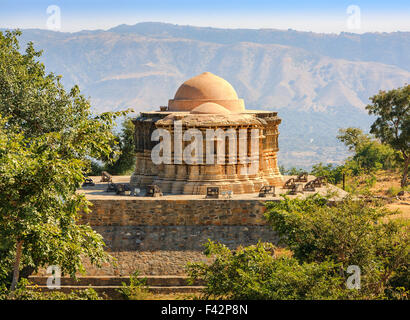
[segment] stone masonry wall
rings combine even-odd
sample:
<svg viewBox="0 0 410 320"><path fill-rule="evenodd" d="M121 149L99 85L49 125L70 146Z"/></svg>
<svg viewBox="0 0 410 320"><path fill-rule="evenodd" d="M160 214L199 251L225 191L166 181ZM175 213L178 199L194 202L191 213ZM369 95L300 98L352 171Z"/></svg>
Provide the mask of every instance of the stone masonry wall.
<svg viewBox="0 0 410 320"><path fill-rule="evenodd" d="M92 214L84 216L83 222L88 223L93 226L129 226L148 225L152 226L157 225L165 226L176 225L224 225L228 226L237 225L265 225L265 221L263 216L266 208L263 204L267 201L255 200L237 200L201 199L184 200L156 199L149 200L143 199L122 200L90 200L93 204L92 208Z"/></svg>
<svg viewBox="0 0 410 320"><path fill-rule="evenodd" d="M261 241L277 242L277 238L262 216L265 211L264 200L233 200L199 199L191 200L135 199L127 200L92 200L93 205L91 214L84 215L82 222L88 223L99 233L103 236L110 254L117 259L116 266L107 264L101 269L97 269L86 263L87 275L129 275L138 269L142 275L175 275L184 273L184 266L191 261L209 261L202 253L203 245L208 239L221 242L232 248L254 244Z"/></svg>

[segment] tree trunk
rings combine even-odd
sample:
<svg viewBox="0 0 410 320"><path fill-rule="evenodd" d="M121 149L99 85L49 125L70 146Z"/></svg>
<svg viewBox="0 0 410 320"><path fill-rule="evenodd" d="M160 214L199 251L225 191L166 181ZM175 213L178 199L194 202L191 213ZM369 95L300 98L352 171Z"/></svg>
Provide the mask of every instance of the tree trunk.
<svg viewBox="0 0 410 320"><path fill-rule="evenodd" d="M405 159L404 170L402 179L401 183L401 187L403 187L407 186L407 182L408 170L409 161L410 157L409 156L405 157Z"/></svg>
<svg viewBox="0 0 410 320"><path fill-rule="evenodd" d="M22 249L23 241L19 240L21 241L17 241L16 250L16 254L13 269L13 276L12 283L10 289L11 292L14 292L17 286L17 285L19 278L19 274L20 262L22 253Z"/></svg>

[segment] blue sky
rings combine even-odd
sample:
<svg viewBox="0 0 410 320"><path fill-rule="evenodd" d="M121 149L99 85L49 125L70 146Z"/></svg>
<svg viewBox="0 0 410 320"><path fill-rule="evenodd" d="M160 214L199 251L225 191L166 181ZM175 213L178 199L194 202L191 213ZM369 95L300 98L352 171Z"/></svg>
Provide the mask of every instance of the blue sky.
<svg viewBox="0 0 410 320"><path fill-rule="evenodd" d="M47 20L50 16L46 11L48 6L56 5L60 8L61 16L61 31L72 32L87 29L107 29L120 24L133 24L146 21L166 22L183 25L207 26L229 28L269 28L286 29L291 28L297 30L320 32L373 32L410 31L410 1L369 1L311 1L289 0L276 1L260 0L209 0L205 1L187 0L162 0L141 1L121 0L112 1L102 0L51 0L47 1L41 0L0 0L0 28L47 28ZM360 9L360 27L352 28L348 23L349 15L346 11L350 4Z"/></svg>

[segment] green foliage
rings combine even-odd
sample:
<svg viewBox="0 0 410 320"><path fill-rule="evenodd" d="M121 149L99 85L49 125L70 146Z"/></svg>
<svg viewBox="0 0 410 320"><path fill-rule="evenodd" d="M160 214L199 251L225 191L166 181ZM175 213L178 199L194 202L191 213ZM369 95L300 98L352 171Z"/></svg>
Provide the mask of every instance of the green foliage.
<svg viewBox="0 0 410 320"><path fill-rule="evenodd" d="M123 296L125 299L130 300L142 300L146 299L149 294L148 287L146 284L147 279L145 278L139 278L139 271L135 271L130 277L130 282L128 286L126 283L122 283L122 288L119 289L119 291Z"/></svg>
<svg viewBox="0 0 410 320"><path fill-rule="evenodd" d="M191 280L198 279L204 280L206 284L204 298L249 299L267 300L272 299L288 300L299 299L335 299L346 296L347 292L342 286L343 280L337 273L337 266L331 262L319 263L300 263L292 257L275 257L276 247L269 243L259 243L253 246L245 247L240 247L236 250L230 250L226 246L209 241L206 245L206 255L216 258L210 266L205 263L191 263L186 267Z"/></svg>
<svg viewBox="0 0 410 320"><path fill-rule="evenodd" d="M395 221L383 219L391 213L386 209L376 206L371 206L361 201L347 199L339 203L328 205L326 198L315 195L303 200L286 198L282 202L269 203L267 217L270 223L281 239L294 253L295 258L302 262L320 262L331 261L342 266L344 271L349 265L357 265L361 268L362 276L362 285L361 294L371 298L377 298L384 297L387 289L394 290L391 286L390 280L400 268L409 261L409 249L408 234L403 226Z"/></svg>
<svg viewBox="0 0 410 320"><path fill-rule="evenodd" d="M279 165L279 170L282 175L284 175L286 172L286 170L284 166L283 165Z"/></svg>
<svg viewBox="0 0 410 320"><path fill-rule="evenodd" d="M407 263L399 266L389 282L391 286L394 290L388 288L386 291L388 298L400 300L398 299L408 299L410 295L409 289L410 287L410 263L408 260Z"/></svg>
<svg viewBox="0 0 410 320"><path fill-rule="evenodd" d="M104 165L94 160L92 160L90 164L90 169L88 173L86 174L89 176L100 176L105 169Z"/></svg>
<svg viewBox="0 0 410 320"><path fill-rule="evenodd" d="M348 127L350 128L344 129L339 129L339 134L337 137L338 141L339 140L347 146L349 150L355 152L360 149L360 148L363 143L367 143L371 140L370 139L369 135L365 134L364 134L362 130L358 128Z"/></svg>
<svg viewBox="0 0 410 320"><path fill-rule="evenodd" d="M390 212L380 207L370 206L363 202L347 199L340 203L330 205L328 197L316 195L303 199L290 199L285 196L284 201L268 203L267 218L283 244L293 252L293 257L276 255L276 247L268 243L258 243L257 245L231 250L221 244L217 244L210 241L206 244L205 254L215 259L210 263L202 262L188 264L187 269L191 281L201 279L206 283L204 298L241 299L407 299L409 292L408 271L409 251L408 233L404 226L394 221L385 221ZM347 268L351 265L358 265L361 270L361 290L347 289L346 282L348 277Z"/></svg>
<svg viewBox="0 0 410 320"><path fill-rule="evenodd" d="M371 136L363 133L361 129L355 128L349 128L345 129L340 129L337 138L347 146L355 154L345 162L345 171L355 175L359 175L362 173L370 173L382 169L389 170L397 167L397 162L401 160L396 151L388 145L382 143Z"/></svg>
<svg viewBox="0 0 410 320"><path fill-rule="evenodd" d="M90 226L77 224L81 211L87 213L89 203L84 196L75 192L82 182L85 162L73 157L62 157L57 142L59 134L50 134L37 138L24 138L22 134L16 134L8 132L5 121L0 119L0 224L1 228L0 239L1 248L0 253L3 273L0 277L5 281L11 268L15 255L15 248L18 241L23 242L23 255L22 266L31 266L35 268L49 264L61 265L62 271L74 276L77 271L82 271L81 254L90 257L92 262L100 265L107 257L103 250L104 244L101 236L92 230Z"/></svg>
<svg viewBox="0 0 410 320"><path fill-rule="evenodd" d="M390 196L396 196L401 190L402 189L394 186L391 186L387 191L386 193Z"/></svg>
<svg viewBox="0 0 410 320"><path fill-rule="evenodd" d="M29 288L30 283L26 280L22 279L13 294L13 300L102 300L103 298L99 296L97 292L93 289L89 288L82 290L74 290L69 293L64 293L60 291L46 291L42 292L34 287ZM5 300L10 299L10 291L3 287L0 291L0 300Z"/></svg>
<svg viewBox="0 0 410 320"><path fill-rule="evenodd" d="M357 163L359 167L364 168L367 173L376 171L382 169L387 170L392 169L396 167L396 162L397 156L395 152L392 148L387 145L382 144L376 141L371 141L365 144L364 144L358 149L352 159Z"/></svg>
<svg viewBox="0 0 410 320"><path fill-rule="evenodd" d="M400 187L402 188L393 186L391 187L387 190L387 194L390 196L397 196L398 193L402 191L406 191L409 192L410 190L410 186L404 187Z"/></svg>
<svg viewBox="0 0 410 320"><path fill-rule="evenodd" d="M343 166L335 166L332 164L324 165L321 163L312 166L311 174L317 176L326 176L329 183L336 184L340 183L342 181L343 177Z"/></svg>
<svg viewBox="0 0 410 320"><path fill-rule="evenodd" d="M282 169L284 171L281 171L282 174L291 175L298 175L304 172L306 171L300 168L292 167L289 169L285 169L283 166Z"/></svg>
<svg viewBox="0 0 410 320"><path fill-rule="evenodd" d="M331 164L324 165L323 162L312 166L311 174L317 176L326 176L329 182L333 184L338 184L342 182L343 178L343 174L355 177L365 175L370 175L366 180L366 186L361 190L358 185L346 186L346 190L350 190L352 192L356 192L360 189L360 192L366 193L370 193L370 189L376 182L375 174L380 170L395 170L402 159L397 151L396 151L388 145L382 143L370 135L363 133L362 129L354 128L349 128L345 129L340 129L337 138L347 146L349 150L353 152L353 156L349 157L343 164L338 166Z"/></svg>
<svg viewBox="0 0 410 320"><path fill-rule="evenodd" d="M384 143L390 146L395 150L401 152L404 160L404 166L402 182L402 187L407 185L408 166L410 161L410 85L406 85L403 87L387 91L381 91L376 95L370 98L373 103L365 107L369 113L374 115L377 117L375 121L371 126L370 132L380 139Z"/></svg>
<svg viewBox="0 0 410 320"><path fill-rule="evenodd" d="M37 60L42 52L36 52L30 42L24 54L20 53L17 37L20 31L0 33L0 242L0 281L7 283L14 265L22 267L30 266L35 270L50 264L59 265L63 273L67 273L74 277L76 272L84 270L80 256L86 256L98 266L109 257L105 252L102 237L88 226L79 224L80 215L88 213L90 204L84 196L76 193L83 180L83 175L91 168L89 159L107 157L113 154L112 146L115 142L115 137L112 133L115 118L127 114L124 112L93 114L88 100L81 95L76 85L67 93L60 82L60 77L53 74L46 74L44 65ZM22 247L21 260L16 248ZM13 285L19 277L15 273Z"/></svg>
<svg viewBox="0 0 410 320"><path fill-rule="evenodd" d="M134 124L130 118L126 118L123 124L121 133L117 136L118 146L118 152L119 156L112 162L107 162L104 169L112 174L119 175L126 175L132 173L135 165L135 153Z"/></svg>

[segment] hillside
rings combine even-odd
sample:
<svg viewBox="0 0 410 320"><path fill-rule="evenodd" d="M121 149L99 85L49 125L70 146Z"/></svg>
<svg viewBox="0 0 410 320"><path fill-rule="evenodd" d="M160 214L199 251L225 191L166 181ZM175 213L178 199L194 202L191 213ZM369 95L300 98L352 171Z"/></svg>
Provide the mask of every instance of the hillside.
<svg viewBox="0 0 410 320"><path fill-rule="evenodd" d="M381 89L388 89L404 85L410 78L410 33L369 34L359 35L348 34L328 35L304 32L272 30L237 30L191 27L157 23L141 23L134 26L119 26L107 31L84 31L76 33L60 33L42 30L23 30L22 43L33 40L37 48L44 49L43 60L49 70L62 75L66 86L79 85L85 95L90 96L94 108L100 111L131 107L136 111L155 109L160 105L166 105L180 84L187 79L204 71L210 71L228 80L245 101L248 108L277 110L282 118L279 160L282 165L307 167L316 162L338 162L348 155L344 147L335 140L339 127L357 126L367 129L372 120L364 110L369 98Z"/></svg>

